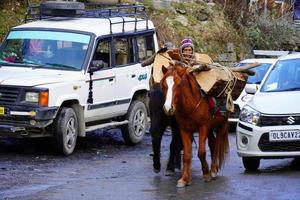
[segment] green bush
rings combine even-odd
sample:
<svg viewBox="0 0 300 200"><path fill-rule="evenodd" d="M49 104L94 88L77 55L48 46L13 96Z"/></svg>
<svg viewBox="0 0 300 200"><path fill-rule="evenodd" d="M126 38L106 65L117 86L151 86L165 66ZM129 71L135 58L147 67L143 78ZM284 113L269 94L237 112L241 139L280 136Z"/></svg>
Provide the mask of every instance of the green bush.
<svg viewBox="0 0 300 200"><path fill-rule="evenodd" d="M256 16L252 18L252 20L248 22L248 24L245 28L245 34L247 38L252 49L261 49L284 50L294 50L297 46L297 41L300 39L297 35L295 26L293 24L291 18L290 20L290 15L287 14L279 18L274 19L267 15Z"/></svg>

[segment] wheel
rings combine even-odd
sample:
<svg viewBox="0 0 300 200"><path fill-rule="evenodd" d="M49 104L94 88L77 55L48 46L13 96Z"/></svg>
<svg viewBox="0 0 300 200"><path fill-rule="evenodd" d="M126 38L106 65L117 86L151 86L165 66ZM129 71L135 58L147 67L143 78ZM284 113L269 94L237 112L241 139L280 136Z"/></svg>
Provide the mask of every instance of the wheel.
<svg viewBox="0 0 300 200"><path fill-rule="evenodd" d="M242 160L243 160L243 164L246 170L249 171L256 171L259 167L260 163L260 159L259 158L255 158L243 157Z"/></svg>
<svg viewBox="0 0 300 200"><path fill-rule="evenodd" d="M230 133L234 133L235 135L236 131L237 123L229 123L229 127L228 130Z"/></svg>
<svg viewBox="0 0 300 200"><path fill-rule="evenodd" d="M85 9L84 3L79 2L75 2L57 1L45 1L47 2L42 2L40 5L41 12L43 15L58 16L72 16L77 14L81 14L81 11Z"/></svg>
<svg viewBox="0 0 300 200"><path fill-rule="evenodd" d="M62 155L68 156L68 155L72 154L75 148L78 134L78 124L77 117L74 110L71 108L62 108L58 114L58 115L55 120L54 125L53 140L53 144L56 152Z"/></svg>
<svg viewBox="0 0 300 200"><path fill-rule="evenodd" d="M126 144L129 145L133 145L139 143L143 138L145 134L146 128L147 112L145 104L140 101L136 100L132 102L130 106L126 117L129 122L128 124L124 125L121 127L123 138Z"/></svg>

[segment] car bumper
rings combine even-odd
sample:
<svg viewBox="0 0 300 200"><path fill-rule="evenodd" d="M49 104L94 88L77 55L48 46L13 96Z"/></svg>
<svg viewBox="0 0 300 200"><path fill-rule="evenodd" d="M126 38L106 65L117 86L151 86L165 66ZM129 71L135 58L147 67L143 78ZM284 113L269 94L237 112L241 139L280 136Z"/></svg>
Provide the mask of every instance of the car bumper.
<svg viewBox="0 0 300 200"><path fill-rule="evenodd" d="M36 136L41 134L41 130L48 126L48 125L52 123L55 118L59 108L57 107L33 107L27 106L25 109L24 106L4 106L5 110L5 114L0 116L0 136L19 137L25 136L30 137Z"/></svg>
<svg viewBox="0 0 300 200"><path fill-rule="evenodd" d="M237 126L236 135L237 152L240 157L248 157L271 158L277 158L275 157L281 158L296 157L300 156L300 140L288 141L273 142L269 140L269 132L272 130L300 130L300 125L290 126L284 126L260 127L252 125L247 123L239 122Z"/></svg>

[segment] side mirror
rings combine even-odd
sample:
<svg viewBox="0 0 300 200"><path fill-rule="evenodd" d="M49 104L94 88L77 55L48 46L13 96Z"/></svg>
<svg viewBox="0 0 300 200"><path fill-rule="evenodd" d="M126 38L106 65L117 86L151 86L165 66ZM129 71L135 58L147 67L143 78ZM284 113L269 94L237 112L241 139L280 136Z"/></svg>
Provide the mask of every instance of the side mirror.
<svg viewBox="0 0 300 200"><path fill-rule="evenodd" d="M89 69L89 73L94 73L92 72L98 71L103 68L108 66L107 63L106 63L101 60L93 60L90 65Z"/></svg>
<svg viewBox="0 0 300 200"><path fill-rule="evenodd" d="M248 94L255 94L257 92L258 88L257 84L246 84L245 88L245 92Z"/></svg>

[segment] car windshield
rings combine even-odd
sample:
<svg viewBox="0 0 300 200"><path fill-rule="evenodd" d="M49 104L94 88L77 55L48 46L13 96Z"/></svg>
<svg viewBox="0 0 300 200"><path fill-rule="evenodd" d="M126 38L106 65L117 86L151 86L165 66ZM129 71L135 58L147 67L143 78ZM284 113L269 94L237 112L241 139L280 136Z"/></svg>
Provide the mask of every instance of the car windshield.
<svg viewBox="0 0 300 200"><path fill-rule="evenodd" d="M85 59L90 39L89 35L74 33L51 31L37 31L15 30L9 33L6 39L3 43L0 50L0 65L14 66L19 67L35 67L52 69L75 70L81 70Z"/></svg>
<svg viewBox="0 0 300 200"><path fill-rule="evenodd" d="M262 80L264 77L264 76L271 65L270 63L261 63L261 65L257 67L250 69L254 71L255 71L255 75L253 76L249 76L247 82L249 84L260 84ZM241 63L237 66L245 66L250 64L252 63Z"/></svg>
<svg viewBox="0 0 300 200"><path fill-rule="evenodd" d="M274 67L272 69L262 86L261 91L262 92L276 92L289 91L293 91L300 90L300 59L292 59L290 60L284 60L278 61Z"/></svg>

